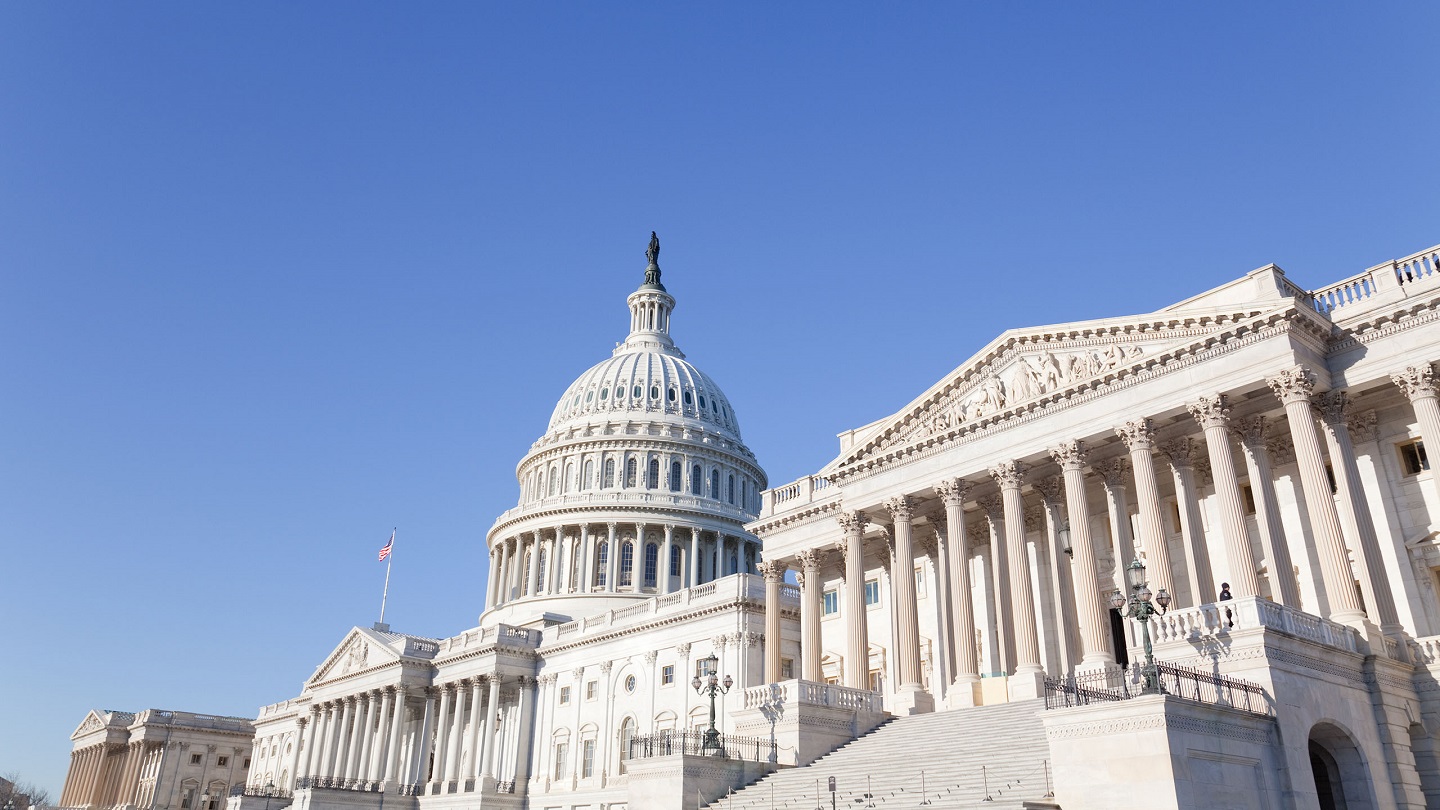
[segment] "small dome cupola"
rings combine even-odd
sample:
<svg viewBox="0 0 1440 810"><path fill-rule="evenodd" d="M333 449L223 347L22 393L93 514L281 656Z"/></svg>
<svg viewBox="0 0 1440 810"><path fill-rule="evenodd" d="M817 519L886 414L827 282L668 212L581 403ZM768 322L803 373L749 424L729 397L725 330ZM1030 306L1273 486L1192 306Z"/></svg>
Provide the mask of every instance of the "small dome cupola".
<svg viewBox="0 0 1440 810"><path fill-rule="evenodd" d="M683 357L669 336L670 318L676 302L660 281L661 273L658 263L659 249L658 235L652 231L650 242L645 254L648 261L643 284L626 299L631 312L630 332L625 341L614 350L615 355L638 351L658 351Z"/></svg>

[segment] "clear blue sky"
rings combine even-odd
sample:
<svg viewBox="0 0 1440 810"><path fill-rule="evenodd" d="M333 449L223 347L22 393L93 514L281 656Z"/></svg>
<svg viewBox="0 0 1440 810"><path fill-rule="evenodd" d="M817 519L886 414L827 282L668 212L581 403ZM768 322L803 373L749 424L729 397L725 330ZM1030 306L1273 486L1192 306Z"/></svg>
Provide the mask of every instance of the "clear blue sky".
<svg viewBox="0 0 1440 810"><path fill-rule="evenodd" d="M0 523L4 536L0 612L10 629L0 656L0 771L15 770L60 792L71 732L88 709L161 707L240 715L293 695L350 625L374 621L385 567L373 558L394 525L399 527L389 618L398 630L444 636L472 626L483 605L486 528L517 499L514 469L568 383L625 335L624 296L640 282L649 231L661 233L665 282L679 300L673 331L684 351L723 386L773 484L816 470L836 452L834 434L891 413L1006 328L1151 311L1273 261L1311 288L1440 241L1435 4L940 4L760 3L270 4L10 3L0 4Z"/></svg>

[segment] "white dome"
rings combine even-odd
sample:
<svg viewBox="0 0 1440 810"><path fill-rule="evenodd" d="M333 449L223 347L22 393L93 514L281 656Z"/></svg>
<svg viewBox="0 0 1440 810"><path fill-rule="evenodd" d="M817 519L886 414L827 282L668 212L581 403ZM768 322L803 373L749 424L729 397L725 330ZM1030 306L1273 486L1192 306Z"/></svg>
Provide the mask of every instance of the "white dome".
<svg viewBox="0 0 1440 810"><path fill-rule="evenodd" d="M637 420L688 423L740 441L740 430L729 401L713 380L673 350L640 348L621 353L594 366L579 376L566 390L553 412L546 433L561 431L590 422L604 422L630 417Z"/></svg>

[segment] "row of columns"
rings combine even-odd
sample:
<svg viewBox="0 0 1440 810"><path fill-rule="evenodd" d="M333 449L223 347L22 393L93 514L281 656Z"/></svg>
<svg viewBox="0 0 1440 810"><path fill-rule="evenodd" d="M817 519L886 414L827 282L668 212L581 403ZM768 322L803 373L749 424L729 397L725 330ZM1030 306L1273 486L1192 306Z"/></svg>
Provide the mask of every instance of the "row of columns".
<svg viewBox="0 0 1440 810"><path fill-rule="evenodd" d="M663 525L663 538L658 545L655 584L647 584L645 569L646 534L653 524L640 523L630 524L608 523L604 534L592 534L588 524L580 524L578 536L566 535L564 528L537 530L498 542L491 551L487 603L492 608L519 598L576 593L655 592L664 594L725 576L727 554L735 553L737 571L748 574L759 557L760 545L751 538L668 524ZM635 530L627 584L621 584L621 527L633 526ZM678 586L669 571L674 548L681 548L682 560ZM600 556L604 548L603 572Z"/></svg>
<svg viewBox="0 0 1440 810"><path fill-rule="evenodd" d="M462 780L494 778L497 755L494 719L499 714L500 676L479 676L430 688L389 687L332 700L312 707L308 717L299 721L303 750L298 777L350 786L367 783L446 784ZM409 697L423 698L424 702L407 739L407 726L411 724Z"/></svg>
<svg viewBox="0 0 1440 810"><path fill-rule="evenodd" d="M1058 535L1058 496L1062 487L1074 565L1068 589L1057 584L1056 593L1074 598L1056 603L1063 658L1073 663L1064 643L1066 624L1079 624L1080 671L1114 667L1106 588L1101 586L1085 473L1087 465L1101 475L1110 509L1117 581L1130 557L1145 554L1151 588L1174 588L1176 576L1185 576L1193 603L1206 603L1216 596L1208 543L1199 519L1200 499L1191 462L1193 447L1188 437L1158 443L1150 419L1140 418L1116 427L1134 474L1141 539L1129 538L1130 513L1118 465L1090 463L1084 442L1072 439L1049 449L1048 456L1061 469L1061 479L1033 482L1044 502L1048 535L1054 544ZM1349 399L1343 390L1315 395L1316 376L1299 364L1265 380L1284 408L1331 621L1398 634L1400 625L1359 473L1348 425ZM1219 512L1217 531L1225 553L1231 592L1235 597L1260 595L1259 566L1252 549L1239 473L1233 461L1232 438L1239 438L1255 501L1258 541L1266 557L1274 600L1293 606L1299 604L1299 590L1279 514L1266 442L1266 416L1234 420L1224 394L1201 397L1186 407L1204 434ZM1025 682L1041 674L1037 622L1021 491L1027 471L1020 461L1004 461L989 470L1000 498L978 500L989 519L1004 670ZM948 627L943 627L941 660L954 663L954 684L959 688L979 681L964 507L976 485L959 477L932 486L945 508L944 519L929 518L936 530L935 559ZM917 603L913 586L912 499L903 495L884 502L895 561L891 607L896 618L900 692L920 689ZM843 601L846 641L844 685L869 689L863 541L869 517L863 512L851 510L836 517L841 531L834 545L843 558ZM805 549L795 556L802 593L802 676L806 680L820 681L821 562L825 549ZM1432 366L1409 367L1391 378L1413 404L1423 440L1440 447L1440 402ZM1157 450L1169 460L1177 499L1185 560L1181 566L1170 558L1154 459ZM779 589L786 568L777 561L767 573L767 612L779 617ZM779 680L779 644L767 643L766 678ZM1356 553L1356 569L1370 614L1362 607L1349 561L1348 537ZM1324 450L1331 460L1339 497L1332 497Z"/></svg>

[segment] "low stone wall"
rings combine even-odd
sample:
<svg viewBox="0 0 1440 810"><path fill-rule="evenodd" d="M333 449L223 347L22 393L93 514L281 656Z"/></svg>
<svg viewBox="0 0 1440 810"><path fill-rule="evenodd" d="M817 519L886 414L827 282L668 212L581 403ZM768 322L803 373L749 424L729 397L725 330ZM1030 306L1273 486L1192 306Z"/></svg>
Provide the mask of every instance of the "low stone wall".
<svg viewBox="0 0 1440 810"><path fill-rule="evenodd" d="M881 709L880 695L874 693L800 680L792 680L746 690L745 708L733 714L738 734L775 741L777 754L776 765L804 766L877 727L892 716Z"/></svg>
<svg viewBox="0 0 1440 810"><path fill-rule="evenodd" d="M689 754L667 756L628 760L627 806L639 810L696 810L725 796L729 791L753 783L779 767L773 763L748 761Z"/></svg>

